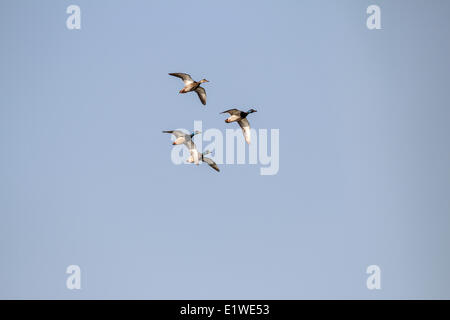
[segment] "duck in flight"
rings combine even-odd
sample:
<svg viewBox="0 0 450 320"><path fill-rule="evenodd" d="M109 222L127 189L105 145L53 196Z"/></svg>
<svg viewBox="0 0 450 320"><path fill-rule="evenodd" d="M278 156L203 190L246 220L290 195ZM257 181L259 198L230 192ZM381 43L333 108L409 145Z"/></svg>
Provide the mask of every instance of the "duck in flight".
<svg viewBox="0 0 450 320"><path fill-rule="evenodd" d="M189 74L183 73L169 73L169 75L182 79L185 85L179 92L180 93L185 93L195 91L197 94L200 100L203 105L206 105L206 98L207 98L205 89L199 85L203 84L201 83L209 82L208 80L204 79L203 79L199 81L198 82L193 80Z"/></svg>
<svg viewBox="0 0 450 320"><path fill-rule="evenodd" d="M199 160L200 156L195 145L195 144L192 139L194 135L201 133L200 131L195 131L190 134L187 134L179 130L171 130L169 131L161 131L164 133L170 133L175 136L175 140L172 144L172 145L176 145L183 144L187 147L190 153L193 162L197 165L199 164Z"/></svg>
<svg viewBox="0 0 450 320"><path fill-rule="evenodd" d="M245 118L250 114L256 112L257 112L257 110L251 109L246 112L236 109L230 109L223 112L221 113L228 113L231 115L225 121L226 123L235 122L237 121L241 128L243 132L244 137L247 143L250 144L251 136L250 126L249 121Z"/></svg>
<svg viewBox="0 0 450 320"><path fill-rule="evenodd" d="M206 162L209 166L218 172L220 172L220 170L217 164L211 159L204 156L211 153L212 152L208 150L200 154L199 152L199 160L203 161L201 162ZM191 155L187 161L187 162L192 163L194 162L194 159Z"/></svg>

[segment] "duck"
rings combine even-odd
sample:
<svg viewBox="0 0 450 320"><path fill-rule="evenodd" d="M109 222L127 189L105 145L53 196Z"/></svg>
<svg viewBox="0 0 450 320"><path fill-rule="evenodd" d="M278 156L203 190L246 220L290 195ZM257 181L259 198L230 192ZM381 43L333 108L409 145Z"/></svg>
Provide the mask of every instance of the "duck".
<svg viewBox="0 0 450 320"><path fill-rule="evenodd" d="M247 143L250 144L251 136L250 126L249 121L245 118L250 114L258 111L254 109L251 109L246 112L236 109L230 109L225 111L221 112L221 114L225 113L229 113L231 115L224 121L227 123L235 122L237 121L241 128L243 132L244 137Z"/></svg>
<svg viewBox="0 0 450 320"><path fill-rule="evenodd" d="M197 149L195 144L192 139L195 135L200 134L201 132L197 130L189 134L187 134L179 130L170 130L166 131L161 131L164 133L169 133L175 136L175 141L171 144L173 145L177 145L184 144L188 149L192 158L193 162L197 165L199 164L199 153Z"/></svg>
<svg viewBox="0 0 450 320"><path fill-rule="evenodd" d="M204 88L200 86L203 83L209 82L208 80L204 79L203 79L199 81L194 81L189 74L183 73L169 73L169 75L180 78L182 79L185 85L185 86L178 92L182 94L194 91L196 92L200 100L203 105L206 105L206 98L207 100L206 92Z"/></svg>
<svg viewBox="0 0 450 320"><path fill-rule="evenodd" d="M199 160L203 162L205 162L212 168L218 172L220 172L220 170L217 164L211 159L204 156L211 153L212 152L208 150L200 154L199 155ZM187 162L192 163L194 162L194 159L191 155L187 161Z"/></svg>

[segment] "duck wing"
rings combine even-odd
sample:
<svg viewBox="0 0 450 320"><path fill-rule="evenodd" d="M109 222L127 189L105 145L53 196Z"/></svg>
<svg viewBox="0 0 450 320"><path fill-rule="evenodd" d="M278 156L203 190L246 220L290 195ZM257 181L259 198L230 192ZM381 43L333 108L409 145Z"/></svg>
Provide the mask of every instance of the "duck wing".
<svg viewBox="0 0 450 320"><path fill-rule="evenodd" d="M194 81L189 74L183 73L169 73L169 75L176 77L181 78L185 84L186 85L194 83Z"/></svg>
<svg viewBox="0 0 450 320"><path fill-rule="evenodd" d="M179 130L172 130L168 131L161 131L164 133L170 133L172 134L177 138L186 136L187 135L183 132Z"/></svg>
<svg viewBox="0 0 450 320"><path fill-rule="evenodd" d="M237 109L231 109L227 110L220 113L229 113L231 115L240 115L241 113L241 111Z"/></svg>
<svg viewBox="0 0 450 320"><path fill-rule="evenodd" d="M198 95L198 96L200 99L203 105L206 105L206 98L207 98L205 89L204 88L199 86L195 91Z"/></svg>
<svg viewBox="0 0 450 320"><path fill-rule="evenodd" d="M220 172L220 170L216 163L211 159L206 157L203 157L202 161L206 162L208 165L218 172Z"/></svg>
<svg viewBox="0 0 450 320"><path fill-rule="evenodd" d="M247 143L250 144L251 136L250 124L246 118L239 120L238 123L243 131L244 137Z"/></svg>

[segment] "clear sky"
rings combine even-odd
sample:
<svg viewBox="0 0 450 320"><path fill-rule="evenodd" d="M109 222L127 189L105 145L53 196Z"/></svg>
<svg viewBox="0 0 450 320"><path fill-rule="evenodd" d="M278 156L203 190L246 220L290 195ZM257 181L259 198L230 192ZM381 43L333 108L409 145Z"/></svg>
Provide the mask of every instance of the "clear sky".
<svg viewBox="0 0 450 320"><path fill-rule="evenodd" d="M450 204L450 131L449 88L450 26L448 1L262 1L115 1L107 0L22 1L2 0L1 4L0 35L0 298L48 298L245 299L355 298L366 299L411 298L450 298L449 254ZM259 165L222 165L220 174L203 165L175 165L170 161L171 139L160 131L178 128L192 129L194 120L202 120L204 128L230 129L219 112L234 107L259 110L250 116L253 128L280 129L280 170L275 176L260 176ZM195 94L178 95L182 83L167 72L188 72L196 79L207 78L208 105L203 108ZM66 289L67 265L79 265L82 273L82 290ZM81 7L81 30L66 29L66 8L73 3ZM366 289L366 267L375 264L381 267L381 290ZM366 8L373 3L381 7L381 30L368 30Z"/></svg>

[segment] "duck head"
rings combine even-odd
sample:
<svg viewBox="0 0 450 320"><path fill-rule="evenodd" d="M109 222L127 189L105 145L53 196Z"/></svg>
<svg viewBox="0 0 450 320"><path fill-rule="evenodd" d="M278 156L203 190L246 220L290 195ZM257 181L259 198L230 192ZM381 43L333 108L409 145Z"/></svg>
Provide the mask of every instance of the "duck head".
<svg viewBox="0 0 450 320"><path fill-rule="evenodd" d="M197 130L191 133L191 137L195 136L196 135L201 133L202 132Z"/></svg>
<svg viewBox="0 0 450 320"><path fill-rule="evenodd" d="M253 109L251 109L247 111L248 114L252 113L257 112L257 110Z"/></svg>
<svg viewBox="0 0 450 320"><path fill-rule="evenodd" d="M207 150L202 154L205 155L212 153L211 151Z"/></svg>
<svg viewBox="0 0 450 320"><path fill-rule="evenodd" d="M199 83L203 83L210 82L208 80L204 79L203 79L199 81Z"/></svg>

